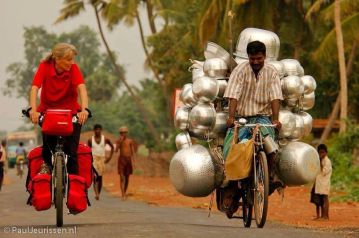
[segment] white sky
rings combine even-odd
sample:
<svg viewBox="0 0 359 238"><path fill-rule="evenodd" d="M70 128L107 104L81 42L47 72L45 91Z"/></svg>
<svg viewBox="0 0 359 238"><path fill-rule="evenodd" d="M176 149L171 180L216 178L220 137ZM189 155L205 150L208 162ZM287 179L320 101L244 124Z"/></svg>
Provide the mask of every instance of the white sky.
<svg viewBox="0 0 359 238"><path fill-rule="evenodd" d="M23 39L23 27L36 26L42 25L50 32L58 33L71 31L81 25L88 25L97 32L97 28L94 14L91 8L77 17L63 23L52 25L56 19L62 6L62 0L0 0L0 30L1 34L0 43L0 88L4 87L7 76L5 70L9 64L14 62L23 61L24 56ZM125 66L127 78L131 84L137 84L139 80L144 79L149 72L144 70L144 61L145 57L141 43L137 25L129 28L122 25L117 27L111 32L105 31L110 47L118 53L119 57L119 63ZM11 98L3 96L0 91L0 130L12 131L16 129L23 124L20 112L22 108L26 108L28 104L27 101L13 97ZM148 24L144 13L142 19L145 29L148 29Z"/></svg>

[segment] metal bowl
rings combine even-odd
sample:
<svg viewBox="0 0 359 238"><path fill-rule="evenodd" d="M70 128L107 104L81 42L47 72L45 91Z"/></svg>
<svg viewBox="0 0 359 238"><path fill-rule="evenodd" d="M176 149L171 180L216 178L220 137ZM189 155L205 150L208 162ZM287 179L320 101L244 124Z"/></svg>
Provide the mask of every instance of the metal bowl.
<svg viewBox="0 0 359 238"><path fill-rule="evenodd" d="M300 78L301 77L305 75L305 73L304 69L300 64L299 73Z"/></svg>
<svg viewBox="0 0 359 238"><path fill-rule="evenodd" d="M219 85L216 79L205 76L203 76L199 78L193 83L192 91L195 99L196 98L199 102L205 103L213 101L217 96L218 94L219 89Z"/></svg>
<svg viewBox="0 0 359 238"><path fill-rule="evenodd" d="M300 76L302 72L301 66L298 60L292 59L284 59L280 61L283 63L285 71L285 76L289 76L292 75L296 76ZM303 68L303 72L304 74L304 70Z"/></svg>
<svg viewBox="0 0 359 238"><path fill-rule="evenodd" d="M228 117L228 112L217 112L216 114L216 118L214 127L210 133L209 133L208 137L212 139L215 138L217 138L219 135L224 136L226 133L227 129L227 125L226 125Z"/></svg>
<svg viewBox="0 0 359 238"><path fill-rule="evenodd" d="M219 58L223 59L226 63L228 67L230 67L234 68L237 64L236 62L226 50L219 45L215 43L211 42L207 42L206 47L204 51L204 55L206 59Z"/></svg>
<svg viewBox="0 0 359 238"><path fill-rule="evenodd" d="M279 155L277 165L279 176L284 183L289 186L297 186L307 184L313 182L320 171L320 163L319 156L316 150L311 146L302 142L290 142L281 149Z"/></svg>
<svg viewBox="0 0 359 238"><path fill-rule="evenodd" d="M175 139L176 148L179 150L186 148L188 148L192 146L192 144L190 136L188 132L186 131L178 134Z"/></svg>
<svg viewBox="0 0 359 238"><path fill-rule="evenodd" d="M187 107L191 107L197 104L197 100L194 95L192 90L193 86L191 83L188 83L183 86L180 96L180 101L182 101Z"/></svg>
<svg viewBox="0 0 359 238"><path fill-rule="evenodd" d="M189 115L189 124L190 132L194 133L195 136L200 138L204 136L212 130L215 124L216 118L216 112L213 106L206 104L198 104L192 109Z"/></svg>
<svg viewBox="0 0 359 238"><path fill-rule="evenodd" d="M295 116L291 111L283 109L282 108L279 112L279 121L281 122L282 126L281 131L280 129L279 134L280 138L285 138L290 137L292 133L295 128L296 123L295 120Z"/></svg>
<svg viewBox="0 0 359 238"><path fill-rule="evenodd" d="M294 141L298 140L303 137L304 133L304 122L302 117L298 114L294 113L295 119L295 127L292 132L290 136L290 139Z"/></svg>
<svg viewBox="0 0 359 238"><path fill-rule="evenodd" d="M303 136L308 136L310 133L312 129L312 124L313 120L311 115L309 113L302 111L298 113L302 118L303 120L304 125Z"/></svg>
<svg viewBox="0 0 359 238"><path fill-rule="evenodd" d="M311 76L309 75L305 75L301 77L301 80L304 86L304 94L309 94L315 91L315 90L317 86L315 79Z"/></svg>
<svg viewBox="0 0 359 238"><path fill-rule="evenodd" d="M176 153L172 159L170 163L169 172L170 178L173 185L177 191L186 196L195 197L203 197L207 196L215 189L216 179L216 173L214 164L210 153L204 146L200 145L195 145L181 150Z"/></svg>
<svg viewBox="0 0 359 238"><path fill-rule="evenodd" d="M199 78L205 76L205 74L203 70L203 68L193 68L191 69L192 75L192 82L194 82Z"/></svg>
<svg viewBox="0 0 359 238"><path fill-rule="evenodd" d="M299 102L299 99L297 98L285 98L284 101L285 105L289 108L293 108L297 106Z"/></svg>
<svg viewBox="0 0 359 238"><path fill-rule="evenodd" d="M284 95L284 98L299 98L304 92L304 86L301 80L298 76L291 75L291 76L284 77L281 81L281 85L282 91Z"/></svg>
<svg viewBox="0 0 359 238"><path fill-rule="evenodd" d="M268 61L267 64L274 66L274 67L277 71L280 78L283 78L285 76L285 72L284 65L281 61Z"/></svg>
<svg viewBox="0 0 359 238"><path fill-rule="evenodd" d="M255 28L245 28L240 34L237 44L236 51L235 55L244 58L248 59L247 51L246 51L248 43L258 40L264 43L266 47L266 59L269 61L273 61L277 60L279 53L280 45L280 41L278 35L273 32L261 29Z"/></svg>
<svg viewBox="0 0 359 238"><path fill-rule="evenodd" d="M217 80L219 87L218 95L217 96L218 98L222 98L224 95L226 89L228 85L228 83L226 79L219 79L221 80Z"/></svg>
<svg viewBox="0 0 359 238"><path fill-rule="evenodd" d="M226 63L223 59L219 58L210 58L212 59L207 59L204 64L203 69L204 72L207 76L215 78L221 78L226 77L228 69L228 67Z"/></svg>
<svg viewBox="0 0 359 238"><path fill-rule="evenodd" d="M315 93L313 92L309 94L304 94L303 97L300 98L300 105L303 110L309 110L313 108L315 104Z"/></svg>
<svg viewBox="0 0 359 238"><path fill-rule="evenodd" d="M189 128L189 114L190 108L189 108L185 106L183 107L181 107L176 110L176 113L174 118L174 122L175 128L182 129L180 130L185 130Z"/></svg>

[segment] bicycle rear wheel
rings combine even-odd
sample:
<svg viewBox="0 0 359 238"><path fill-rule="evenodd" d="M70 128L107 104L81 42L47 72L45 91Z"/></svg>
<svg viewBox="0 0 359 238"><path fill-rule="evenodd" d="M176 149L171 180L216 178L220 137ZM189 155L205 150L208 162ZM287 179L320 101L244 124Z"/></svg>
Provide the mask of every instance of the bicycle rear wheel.
<svg viewBox="0 0 359 238"><path fill-rule="evenodd" d="M256 171L254 181L254 207L255 217L256 223L258 228L263 228L265 224L267 215L268 207L268 203L269 181L269 177L267 161L266 154L261 150L256 157Z"/></svg>
<svg viewBox="0 0 359 238"><path fill-rule="evenodd" d="M63 225L63 156L61 155L57 155L55 159L55 197L56 217L56 223L57 227L62 227Z"/></svg>

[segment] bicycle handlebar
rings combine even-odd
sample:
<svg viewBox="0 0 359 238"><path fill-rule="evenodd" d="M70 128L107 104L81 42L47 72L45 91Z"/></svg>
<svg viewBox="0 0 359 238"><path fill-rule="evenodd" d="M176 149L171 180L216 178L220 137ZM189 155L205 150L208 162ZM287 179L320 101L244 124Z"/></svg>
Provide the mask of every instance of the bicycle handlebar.
<svg viewBox="0 0 359 238"><path fill-rule="evenodd" d="M29 113L31 109L31 108L27 109L22 109L22 111L21 111L24 117L25 116L29 118L30 118L30 113ZM44 113L40 113L39 119L39 123L37 123L41 126L44 116ZM72 120L73 123L78 123L78 121L79 119L77 115L73 115ZM89 118L91 117L89 114Z"/></svg>

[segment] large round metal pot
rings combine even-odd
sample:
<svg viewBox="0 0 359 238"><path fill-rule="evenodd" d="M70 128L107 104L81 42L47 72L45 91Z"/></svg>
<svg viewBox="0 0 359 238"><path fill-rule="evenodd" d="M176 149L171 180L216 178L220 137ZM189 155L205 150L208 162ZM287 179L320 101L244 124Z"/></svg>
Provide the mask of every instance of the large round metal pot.
<svg viewBox="0 0 359 238"><path fill-rule="evenodd" d="M303 110L309 110L313 108L315 104L315 93L313 92L309 94L304 94L303 97L300 98L300 106L301 106Z"/></svg>
<svg viewBox="0 0 359 238"><path fill-rule="evenodd" d="M315 79L311 76L309 75L305 75L301 77L301 80L304 86L304 94L308 94L314 92L317 86Z"/></svg>
<svg viewBox="0 0 359 238"><path fill-rule="evenodd" d="M279 112L279 121L281 122L282 126L281 131L280 129L279 134L280 138L283 138L290 137L296 125L295 116L291 111L285 109L281 109Z"/></svg>
<svg viewBox="0 0 359 238"><path fill-rule="evenodd" d="M217 112L216 114L216 118L214 127L209 134L208 138L217 138L218 135L225 135L226 131L227 131L227 127L226 123L228 118L228 112Z"/></svg>
<svg viewBox="0 0 359 238"><path fill-rule="evenodd" d="M174 119L174 124L176 128L183 130L185 130L189 128L189 114L190 108L183 106L184 107L179 107L176 111L176 113Z"/></svg>
<svg viewBox="0 0 359 238"><path fill-rule="evenodd" d="M298 98L303 94L304 90L304 86L301 80L298 76L294 76L292 75L290 76L284 77L281 81L282 92L283 92L285 98Z"/></svg>
<svg viewBox="0 0 359 238"><path fill-rule="evenodd" d="M283 78L284 77L286 73L284 68L284 64L280 61L268 61L267 64L274 66L274 67L277 71L280 78Z"/></svg>
<svg viewBox="0 0 359 238"><path fill-rule="evenodd" d="M219 58L210 58L212 59L207 59L204 64L203 69L204 72L207 76L215 78L222 78L226 76L227 75L228 67L226 63L223 59Z"/></svg>
<svg viewBox="0 0 359 238"><path fill-rule="evenodd" d="M213 128L215 124L216 118L216 112L212 105L206 104L199 104L192 108L192 109L189 115L189 126L190 132L192 132L195 136L200 138L206 135L205 134L205 133L209 133Z"/></svg>
<svg viewBox="0 0 359 238"><path fill-rule="evenodd" d="M260 41L264 43L266 47L266 59L269 61L277 60L279 53L280 45L280 41L278 35L273 32L261 29L255 28L246 28L241 32L237 43L236 52L236 56L238 56L242 58L246 58L248 59L247 51L246 51L248 43L252 42L253 41Z"/></svg>
<svg viewBox="0 0 359 238"><path fill-rule="evenodd" d="M211 42L207 42L206 47L204 51L204 55L206 59L219 58L220 58L225 61L228 67L230 67L234 68L237 64L236 62L226 50L219 45L215 43Z"/></svg>
<svg viewBox="0 0 359 238"><path fill-rule="evenodd" d="M228 84L227 80L225 79L219 79L221 80L217 80L219 87L219 89L217 97L221 98L223 97Z"/></svg>
<svg viewBox="0 0 359 238"><path fill-rule="evenodd" d="M280 61L284 64L284 67L286 76L294 75L295 76L300 76L302 72L301 66L298 60L292 59L284 59Z"/></svg>
<svg viewBox="0 0 359 238"><path fill-rule="evenodd" d="M298 140L303 137L304 133L304 122L302 117L298 114L294 113L295 119L295 128L294 128L290 137L290 139L294 140Z"/></svg>
<svg viewBox="0 0 359 238"><path fill-rule="evenodd" d="M304 125L303 136L308 136L310 133L312 129L312 124L313 120L311 115L309 113L302 111L298 113L302 118L303 120Z"/></svg>
<svg viewBox="0 0 359 238"><path fill-rule="evenodd" d="M185 131L178 134L175 139L176 148L179 150L186 148L188 148L193 145L192 144L191 139L189 133Z"/></svg>
<svg viewBox="0 0 359 238"><path fill-rule="evenodd" d="M297 75L301 77L304 76L305 72L303 67L300 65L299 71L299 75Z"/></svg>
<svg viewBox="0 0 359 238"><path fill-rule="evenodd" d="M169 172L170 178L173 185L178 192L186 196L195 197L204 197L209 195L215 188L216 180L215 182L216 174L215 167L210 153L204 146L200 145L194 145L192 146L181 150L176 153L172 159L170 163Z"/></svg>
<svg viewBox="0 0 359 238"><path fill-rule="evenodd" d="M197 104L197 100L194 95L192 90L193 86L191 83L188 83L183 86L180 96L180 100L186 105L184 106L191 107Z"/></svg>
<svg viewBox="0 0 359 238"><path fill-rule="evenodd" d="M284 183L289 186L295 186L302 185L313 182L320 171L320 163L319 156L316 150L311 146L302 142L290 142L280 150L279 157L277 164L279 176Z"/></svg>
<svg viewBox="0 0 359 238"><path fill-rule="evenodd" d="M197 102L207 103L212 101L217 97L219 89L219 86L217 80L213 78L205 76L198 78L193 84L192 90L194 97L199 101Z"/></svg>

